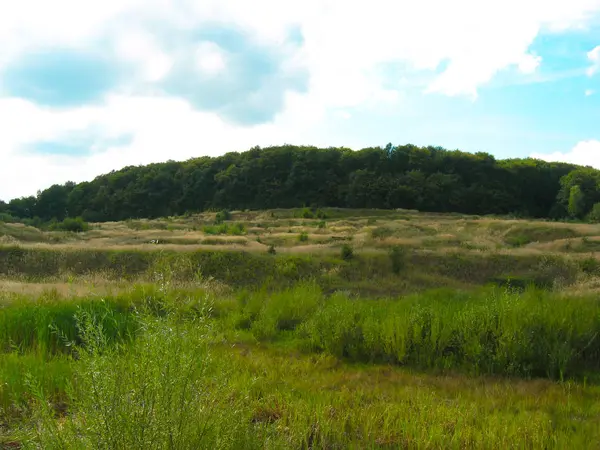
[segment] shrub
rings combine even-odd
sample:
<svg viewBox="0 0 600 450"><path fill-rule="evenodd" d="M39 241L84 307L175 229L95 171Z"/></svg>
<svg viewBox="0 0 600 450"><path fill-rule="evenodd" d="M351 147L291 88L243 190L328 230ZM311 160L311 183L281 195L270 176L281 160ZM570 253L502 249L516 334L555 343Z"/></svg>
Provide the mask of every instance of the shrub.
<svg viewBox="0 0 600 450"><path fill-rule="evenodd" d="M347 244L344 244L341 248L341 258L346 261L351 260L354 256L354 252L351 246Z"/></svg>
<svg viewBox="0 0 600 450"><path fill-rule="evenodd" d="M7 213L0 213L0 222L11 223L15 222L17 220L9 214Z"/></svg>
<svg viewBox="0 0 600 450"><path fill-rule="evenodd" d="M589 222L598 223L600 222L600 203L595 203L587 217Z"/></svg>
<svg viewBox="0 0 600 450"><path fill-rule="evenodd" d="M271 244L268 249L267 252L269 254L274 255L276 254L276 250L274 245Z"/></svg>
<svg viewBox="0 0 600 450"><path fill-rule="evenodd" d="M218 212L217 212L215 220L216 224L220 224L227 220L231 220L231 213L227 210L223 210Z"/></svg>
<svg viewBox="0 0 600 450"><path fill-rule="evenodd" d="M391 228L387 227L377 227L371 231L371 235L373 239L382 239L393 236L394 232Z"/></svg>
<svg viewBox="0 0 600 450"><path fill-rule="evenodd" d="M298 237L298 241L301 242L307 242L309 238L307 233L303 232Z"/></svg>
<svg viewBox="0 0 600 450"><path fill-rule="evenodd" d="M407 257L406 252L404 248L399 246L394 246L389 249L389 256L391 261L392 267L392 272L395 274L399 274L401 270L405 267Z"/></svg>
<svg viewBox="0 0 600 450"><path fill-rule="evenodd" d="M310 209L305 207L306 208L303 208L300 214L301 217L306 219L310 219L314 218L314 214Z"/></svg>
<svg viewBox="0 0 600 450"><path fill-rule="evenodd" d="M83 232L88 231L89 229L89 224L80 217L74 218L66 218L61 222L55 222L50 225L49 229L55 231Z"/></svg>
<svg viewBox="0 0 600 450"><path fill-rule="evenodd" d="M316 213L316 217L320 219L326 219L328 217L327 215L323 210L319 209L318 209Z"/></svg>
<svg viewBox="0 0 600 450"><path fill-rule="evenodd" d="M222 223L218 225L209 225L203 227L203 233L211 235L221 235L223 234L239 236L245 234L245 227L242 223L238 223L230 224Z"/></svg>

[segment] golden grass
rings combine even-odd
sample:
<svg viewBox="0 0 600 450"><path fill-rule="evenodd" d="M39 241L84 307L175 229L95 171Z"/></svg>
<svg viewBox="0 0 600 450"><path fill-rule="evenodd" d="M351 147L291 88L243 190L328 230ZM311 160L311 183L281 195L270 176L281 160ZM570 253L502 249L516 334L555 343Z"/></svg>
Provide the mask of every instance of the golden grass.
<svg viewBox="0 0 600 450"><path fill-rule="evenodd" d="M560 255L570 254L577 257L594 252L596 242L600 249L600 226L591 224L549 222L538 220L520 220L409 211L369 211L330 209L331 213L342 218L328 219L306 219L294 217L294 210L250 211L233 211L231 222L241 223L246 228L246 236L209 235L201 231L204 226L215 222L215 212L210 212L184 217L177 217L152 220L142 219L123 222L95 223L90 231L81 234L45 232L19 224L2 224L0 231L0 244L17 244L24 247L67 249L133 249L147 251L162 249L176 251L194 251L204 249L218 249L238 251L264 252L273 244L277 251L289 253L325 252L338 251L343 242L361 250L384 250L393 246L401 246L419 250L432 250L443 253L458 251L469 253L493 252L518 255L537 255L541 254ZM297 237L302 233L308 234L308 240L302 241ZM150 243L157 240L159 244Z"/></svg>

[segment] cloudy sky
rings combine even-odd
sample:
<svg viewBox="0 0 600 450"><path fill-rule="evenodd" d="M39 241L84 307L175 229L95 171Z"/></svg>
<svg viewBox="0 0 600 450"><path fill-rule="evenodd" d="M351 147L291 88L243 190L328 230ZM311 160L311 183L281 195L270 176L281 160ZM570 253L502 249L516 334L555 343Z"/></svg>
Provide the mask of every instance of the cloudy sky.
<svg viewBox="0 0 600 450"><path fill-rule="evenodd" d="M81 181L124 166L245 150L251 147L285 144L360 147L409 143L491 153L499 158L532 156L600 167L600 0L423 0L417 1L359 0L18 0L0 5L0 200L31 194L56 182Z"/></svg>

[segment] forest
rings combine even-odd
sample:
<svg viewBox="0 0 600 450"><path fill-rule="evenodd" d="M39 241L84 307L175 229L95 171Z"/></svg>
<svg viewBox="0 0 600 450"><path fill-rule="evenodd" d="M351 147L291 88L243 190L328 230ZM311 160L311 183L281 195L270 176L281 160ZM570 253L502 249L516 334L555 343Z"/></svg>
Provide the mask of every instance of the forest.
<svg viewBox="0 0 600 450"><path fill-rule="evenodd" d="M563 163L552 163L529 158L500 160L489 154L447 150L441 147L395 146L389 144L384 147L373 147L356 151L346 148L322 148L288 145L264 148L256 147L242 153L234 152L217 157L200 157L181 162L171 161L140 166L131 166L99 176L92 181L54 185L33 196L14 199L7 203L0 201L0 217L5 219L15 218L45 222L79 216L90 222L116 221L137 218L153 218L220 209L234 210L306 207L339 207L352 208L413 209L426 212L452 212L468 214L509 214L519 217L562 219L566 218L600 220L600 170Z"/></svg>

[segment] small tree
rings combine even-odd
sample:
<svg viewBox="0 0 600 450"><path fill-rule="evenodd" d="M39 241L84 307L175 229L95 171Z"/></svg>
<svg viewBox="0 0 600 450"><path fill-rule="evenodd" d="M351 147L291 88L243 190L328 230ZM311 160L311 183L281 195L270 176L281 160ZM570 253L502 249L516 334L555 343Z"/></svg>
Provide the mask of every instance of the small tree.
<svg viewBox="0 0 600 450"><path fill-rule="evenodd" d="M571 187L569 197L568 210L570 217L580 218L584 215L585 201L585 196L581 189L579 185Z"/></svg>
<svg viewBox="0 0 600 450"><path fill-rule="evenodd" d="M600 223L600 203L596 203L592 208L592 209L588 215L587 219L591 222L596 223Z"/></svg>

